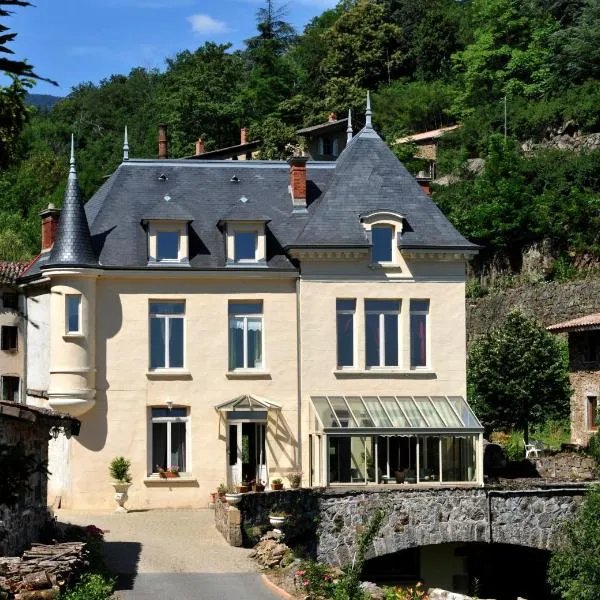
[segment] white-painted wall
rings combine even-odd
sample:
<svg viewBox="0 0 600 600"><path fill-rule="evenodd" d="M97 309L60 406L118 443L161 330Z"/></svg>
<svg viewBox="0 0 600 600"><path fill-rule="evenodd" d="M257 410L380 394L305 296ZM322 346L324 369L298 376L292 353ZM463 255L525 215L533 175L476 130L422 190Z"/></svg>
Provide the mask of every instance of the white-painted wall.
<svg viewBox="0 0 600 600"><path fill-rule="evenodd" d="M27 298L27 322L26 326L27 344L26 369L26 386L28 390L48 391L49 382L50 346L50 295L44 288L36 290L29 290ZM46 401L28 394L26 403L46 407Z"/></svg>

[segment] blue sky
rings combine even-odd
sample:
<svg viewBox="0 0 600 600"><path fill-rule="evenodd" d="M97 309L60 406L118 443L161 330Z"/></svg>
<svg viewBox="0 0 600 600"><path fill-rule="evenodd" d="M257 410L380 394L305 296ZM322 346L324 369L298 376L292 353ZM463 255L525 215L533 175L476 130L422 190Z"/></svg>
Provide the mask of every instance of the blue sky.
<svg viewBox="0 0 600 600"><path fill-rule="evenodd" d="M58 88L40 81L31 92L65 96L78 83L89 81L96 82L115 73L127 73L135 66L164 68L164 59L184 49L193 50L206 41L221 43L232 42L235 49L243 46L243 40L255 34L255 16L257 9L264 5L264 0L35 0L35 6L17 9L5 22L18 36L11 46L17 59L25 58L34 66L37 73L59 82ZM300 31L309 20L335 4L335 0L293 0L286 7L286 19Z"/></svg>

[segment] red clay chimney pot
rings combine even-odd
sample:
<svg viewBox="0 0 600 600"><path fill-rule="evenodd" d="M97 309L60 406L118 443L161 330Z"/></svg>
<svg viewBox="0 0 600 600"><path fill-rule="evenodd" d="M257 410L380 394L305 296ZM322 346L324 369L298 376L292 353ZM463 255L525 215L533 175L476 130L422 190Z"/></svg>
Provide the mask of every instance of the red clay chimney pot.
<svg viewBox="0 0 600 600"><path fill-rule="evenodd" d="M196 155L199 155L204 153L205 151L205 147L204 142L200 137L196 143Z"/></svg>
<svg viewBox="0 0 600 600"><path fill-rule="evenodd" d="M328 122L333 122L337 120L337 116L335 113L331 112L329 115L328 120Z"/></svg>
<svg viewBox="0 0 600 600"><path fill-rule="evenodd" d="M168 146L167 129L167 125L159 125L159 146L158 159L168 159Z"/></svg>
<svg viewBox="0 0 600 600"><path fill-rule="evenodd" d="M240 129L240 144L246 144L247 142L247 130L245 127Z"/></svg>
<svg viewBox="0 0 600 600"><path fill-rule="evenodd" d="M47 208L39 213L42 220L42 231L41 250L43 251L51 249L55 240L60 214L60 209L56 209L53 204L49 204Z"/></svg>

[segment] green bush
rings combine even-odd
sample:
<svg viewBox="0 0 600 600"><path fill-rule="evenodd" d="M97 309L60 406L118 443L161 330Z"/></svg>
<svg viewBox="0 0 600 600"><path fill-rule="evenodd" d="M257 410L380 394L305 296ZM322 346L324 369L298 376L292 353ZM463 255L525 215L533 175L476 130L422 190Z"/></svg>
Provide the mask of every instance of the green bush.
<svg viewBox="0 0 600 600"><path fill-rule="evenodd" d="M112 478L119 482L124 483L131 483L131 476L129 472L131 462L122 456L120 456L113 459L110 464L109 469L110 474Z"/></svg>
<svg viewBox="0 0 600 600"><path fill-rule="evenodd" d="M480 298L486 296L488 293L488 289L482 286L478 279L471 279L466 282L465 288L465 294L467 298Z"/></svg>
<svg viewBox="0 0 600 600"><path fill-rule="evenodd" d="M597 432L589 439L587 449L588 454L593 458L596 464L596 472L600 474L600 436L598 432Z"/></svg>
<svg viewBox="0 0 600 600"><path fill-rule="evenodd" d="M108 579L97 573L88 573L83 575L80 581L73 589L68 591L62 596L63 600L110 600L114 591L115 583L115 579Z"/></svg>

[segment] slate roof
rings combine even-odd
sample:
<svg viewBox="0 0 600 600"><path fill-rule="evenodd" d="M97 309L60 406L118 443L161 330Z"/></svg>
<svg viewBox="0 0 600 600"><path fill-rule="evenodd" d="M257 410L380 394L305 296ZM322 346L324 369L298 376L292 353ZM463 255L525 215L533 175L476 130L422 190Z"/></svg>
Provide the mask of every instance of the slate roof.
<svg viewBox="0 0 600 600"><path fill-rule="evenodd" d="M585 316L563 322L549 326L547 330L554 333L583 331L590 330L600 329L600 313L594 313Z"/></svg>
<svg viewBox="0 0 600 600"><path fill-rule="evenodd" d="M351 140L336 162L307 162L307 212L294 212L289 187L290 182L289 165L283 161L128 160L122 163L85 206L86 222L80 220L78 188L70 178L58 230L58 237L50 256L45 251L27 273L25 278L35 277L41 268L70 261L82 264L101 264L102 268L161 268L148 266L146 221L150 219L176 218L189 221L189 266L174 266L170 269L226 269L224 230L221 226L224 220L262 220L266 222L267 244L267 268L295 269L285 250L296 247L366 247L370 245L360 220L361 215L379 210L393 211L404 216L404 231L399 241L400 248L474 250L478 248L458 233L416 181L405 169L369 124ZM93 247L86 247L88 222ZM70 239L72 254L66 252L66 238Z"/></svg>
<svg viewBox="0 0 600 600"><path fill-rule="evenodd" d="M300 135L309 135L315 133L323 133L332 130L344 129L348 122L348 118L344 118L342 119L336 120L307 127L297 130L296 133Z"/></svg>
<svg viewBox="0 0 600 600"><path fill-rule="evenodd" d="M478 250L477 246L465 239L453 226L372 128L366 126L350 141L337 160L335 171L326 191L315 204L304 229L292 245L300 247L339 246L370 246L360 221L361 215L380 210L394 211L406 217L399 248L411 248L461 250Z"/></svg>
<svg viewBox="0 0 600 600"><path fill-rule="evenodd" d="M98 258L93 248L87 219L84 209L76 174L74 154L74 145L72 141L70 170L64 197L63 208L60 215L55 241L45 266L93 266L98 265Z"/></svg>

